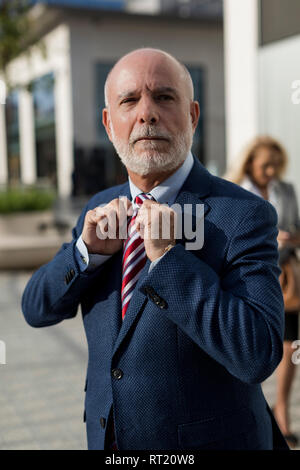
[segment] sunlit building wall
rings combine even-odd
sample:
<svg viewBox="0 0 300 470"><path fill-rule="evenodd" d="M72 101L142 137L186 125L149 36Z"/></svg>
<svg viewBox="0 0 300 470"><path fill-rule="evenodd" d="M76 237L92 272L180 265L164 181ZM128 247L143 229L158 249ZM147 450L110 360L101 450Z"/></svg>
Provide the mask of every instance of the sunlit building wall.
<svg viewBox="0 0 300 470"><path fill-rule="evenodd" d="M165 49L180 59L190 70L195 86L195 98L200 101L201 113L199 125L195 135L193 151L206 166L216 174L223 174L225 165L224 88L223 59L223 37L222 22L219 15L207 22L205 18L183 18L173 15L134 14L127 11L124 2L114 2L114 11L109 11L107 2L106 9L94 8L96 1L84 2L77 0L53 0L48 2L51 7L38 3L31 12L35 20L37 36L43 41L43 50L37 45L28 47L27 51L9 64L7 69L12 89L16 92L14 125L7 118L4 105L0 110L0 141L5 142L0 148L0 179L2 183L16 183L19 178L21 183L49 185L56 188L60 196L78 196L91 194L108 186L122 182L126 177L125 171L106 136L101 121L101 110L104 106L103 85L108 71L119 57L133 49L147 46ZM73 8L58 8L58 4L64 5L73 3ZM106 3L99 0L98 5Z"/></svg>
<svg viewBox="0 0 300 470"><path fill-rule="evenodd" d="M288 180L294 183L296 187L300 206L300 79L300 2L296 0L263 0L260 4L261 11L260 38L260 45L258 54L259 66L259 111L258 116L260 132L270 134L281 140L287 151L290 158L287 173Z"/></svg>

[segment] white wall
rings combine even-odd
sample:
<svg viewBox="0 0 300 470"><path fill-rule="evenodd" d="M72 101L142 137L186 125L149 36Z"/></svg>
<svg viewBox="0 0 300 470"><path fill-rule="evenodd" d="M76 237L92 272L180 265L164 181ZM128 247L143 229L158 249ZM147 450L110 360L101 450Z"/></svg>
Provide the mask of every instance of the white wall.
<svg viewBox="0 0 300 470"><path fill-rule="evenodd" d="M296 90L292 88L293 81L300 80L300 36L296 36L264 47L259 51L259 129L261 133L267 133L279 139L286 148L290 158L290 163L286 177L286 179L294 183L297 189L299 204L300 206L300 100L298 99L299 104L292 103L292 95ZM299 91L297 96L300 97Z"/></svg>
<svg viewBox="0 0 300 470"><path fill-rule="evenodd" d="M258 102L257 79L258 27L258 0L224 0L224 46L225 68L226 138L227 159L228 167L233 164L244 145L255 136L258 130Z"/></svg>
<svg viewBox="0 0 300 470"><path fill-rule="evenodd" d="M224 99L223 46L223 34L221 25L203 25L186 21L170 22L160 19L150 20L143 17L112 17L99 20L95 19L74 18L69 21L71 33L72 70L73 86L74 122L74 132L77 144L89 147L97 142L96 125L102 125L95 122L94 101L94 64L100 61L114 61L124 54L138 47L149 46L164 49L173 54L180 60L189 64L204 66L206 75L205 86L205 106L206 110L205 133L205 154L211 165L217 162L221 173L224 169L225 162Z"/></svg>
<svg viewBox="0 0 300 470"><path fill-rule="evenodd" d="M5 184L7 181L8 176L7 161L7 152L6 131L5 108L5 104L0 104L0 185Z"/></svg>
<svg viewBox="0 0 300 470"><path fill-rule="evenodd" d="M126 10L130 12L137 13L155 14L159 12L160 10L160 0L127 0Z"/></svg>

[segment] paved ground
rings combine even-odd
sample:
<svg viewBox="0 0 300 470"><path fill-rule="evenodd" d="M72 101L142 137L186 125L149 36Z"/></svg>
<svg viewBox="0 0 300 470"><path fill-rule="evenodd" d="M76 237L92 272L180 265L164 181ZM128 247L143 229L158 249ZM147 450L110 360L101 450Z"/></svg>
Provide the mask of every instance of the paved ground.
<svg viewBox="0 0 300 470"><path fill-rule="evenodd" d="M0 365L0 449L86 449L85 425L82 420L84 394L83 390L87 360L87 347L80 314L74 319L65 321L58 325L41 329L35 329L27 326L20 309L21 295L29 275L28 273L0 273L0 340L5 341L7 353L7 365ZM291 407L293 430L300 435L300 374L298 369L293 391ZM262 384L268 401L272 405L275 393L274 376Z"/></svg>
<svg viewBox="0 0 300 470"><path fill-rule="evenodd" d="M0 339L6 342L6 365L0 365L0 449L86 449L85 425L82 419L83 415L84 385L87 360L87 347L80 315L74 319L65 321L50 328L35 329L27 325L21 312L20 305L21 294L29 276L27 273L0 273Z"/></svg>

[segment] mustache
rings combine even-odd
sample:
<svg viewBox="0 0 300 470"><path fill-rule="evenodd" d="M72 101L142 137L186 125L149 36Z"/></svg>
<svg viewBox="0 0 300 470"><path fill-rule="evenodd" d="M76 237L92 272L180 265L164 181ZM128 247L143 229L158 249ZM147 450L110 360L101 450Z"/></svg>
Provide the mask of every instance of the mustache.
<svg viewBox="0 0 300 470"><path fill-rule="evenodd" d="M147 126L147 127L132 132L130 136L130 144L134 144L135 143L140 139L146 138L153 137L169 140L171 140L172 136L166 132L156 127Z"/></svg>

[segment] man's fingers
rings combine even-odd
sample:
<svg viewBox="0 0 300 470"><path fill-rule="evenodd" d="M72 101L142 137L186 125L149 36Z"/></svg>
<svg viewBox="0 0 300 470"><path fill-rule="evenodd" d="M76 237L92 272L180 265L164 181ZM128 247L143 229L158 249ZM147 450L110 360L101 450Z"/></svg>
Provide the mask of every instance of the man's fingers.
<svg viewBox="0 0 300 470"><path fill-rule="evenodd" d="M144 228L145 230L144 224L140 221L136 221L135 224L136 229L142 239L144 239Z"/></svg>
<svg viewBox="0 0 300 470"><path fill-rule="evenodd" d="M127 210L127 216L131 216L130 217L132 216L134 211L132 205L132 203L129 208Z"/></svg>
<svg viewBox="0 0 300 470"><path fill-rule="evenodd" d="M130 208L132 205L131 201L125 196L123 196L117 199L117 200L121 201L124 205L126 209Z"/></svg>
<svg viewBox="0 0 300 470"><path fill-rule="evenodd" d="M96 225L98 221L99 221L102 216L103 218L103 212L99 212L99 209L101 208L96 208L87 212L85 220L89 223Z"/></svg>
<svg viewBox="0 0 300 470"><path fill-rule="evenodd" d="M149 204L144 204L140 209L136 218L136 222L137 230L143 233L143 238L145 237L150 238L154 240L161 239L167 239L174 238L175 230L175 212L168 207L166 207L157 203L151 204L152 201L146 201L151 203Z"/></svg>
<svg viewBox="0 0 300 470"><path fill-rule="evenodd" d="M99 219L97 223L97 234L98 238L102 239L105 238L114 239L118 238L118 232L117 234L118 226L118 220L117 213L115 210L109 209L111 210L105 210L99 217Z"/></svg>
<svg viewBox="0 0 300 470"><path fill-rule="evenodd" d="M106 215L102 215L104 216L100 216L97 221L97 233L98 235L98 230L102 233L107 232L108 224L108 219Z"/></svg>

